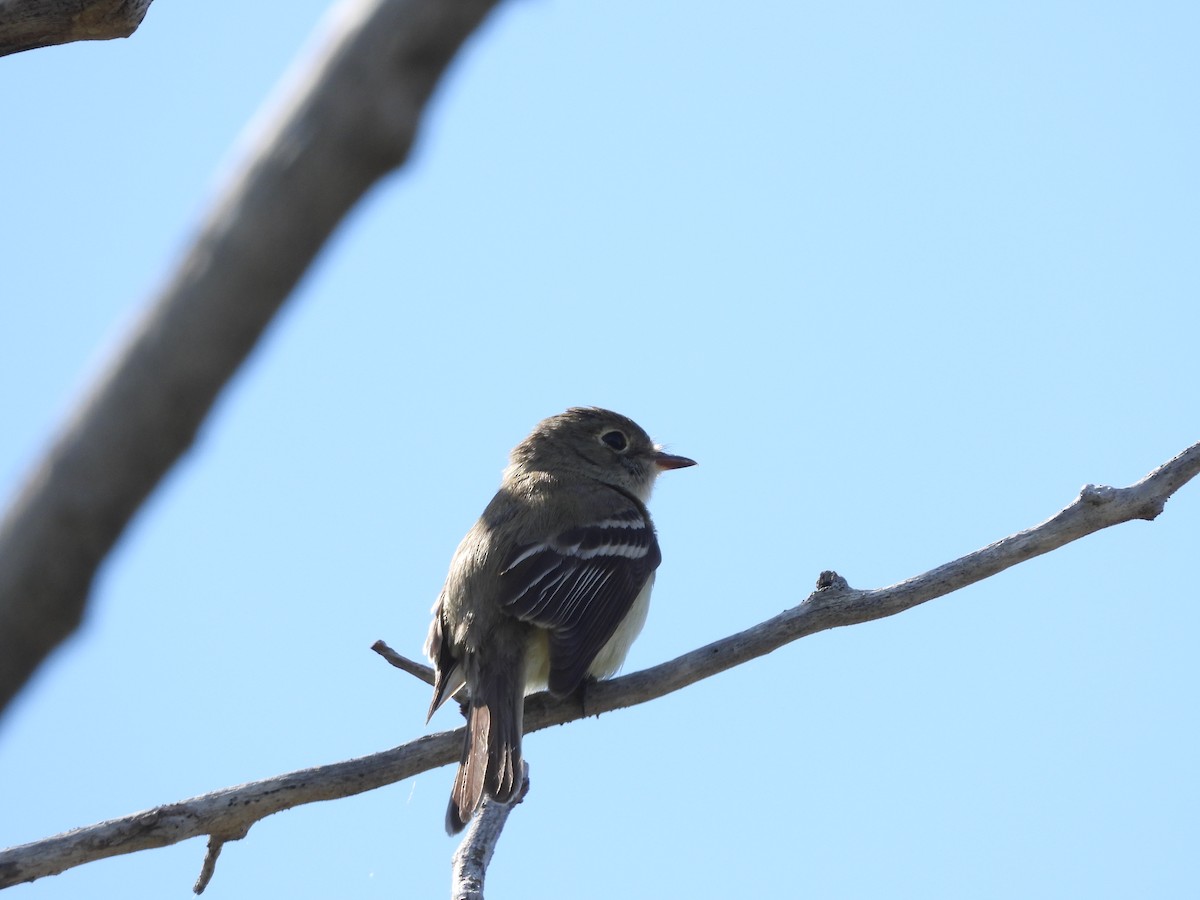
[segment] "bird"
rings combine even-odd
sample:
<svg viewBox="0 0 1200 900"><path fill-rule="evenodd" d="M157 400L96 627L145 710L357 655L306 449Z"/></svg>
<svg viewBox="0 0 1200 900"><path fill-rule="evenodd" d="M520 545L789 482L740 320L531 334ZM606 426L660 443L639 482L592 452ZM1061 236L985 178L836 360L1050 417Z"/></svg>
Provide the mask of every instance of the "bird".
<svg viewBox="0 0 1200 900"><path fill-rule="evenodd" d="M450 698L464 689L465 740L446 815L447 834L461 832L486 796L507 804L517 795L524 777L522 747L524 695L544 689L561 698L583 690L586 681L610 677L619 670L644 624L661 552L647 504L660 472L694 466L695 460L666 452L633 420L606 409L577 407L542 420L512 451L499 490L458 546L435 604L424 651L434 666L434 690L426 721Z"/></svg>

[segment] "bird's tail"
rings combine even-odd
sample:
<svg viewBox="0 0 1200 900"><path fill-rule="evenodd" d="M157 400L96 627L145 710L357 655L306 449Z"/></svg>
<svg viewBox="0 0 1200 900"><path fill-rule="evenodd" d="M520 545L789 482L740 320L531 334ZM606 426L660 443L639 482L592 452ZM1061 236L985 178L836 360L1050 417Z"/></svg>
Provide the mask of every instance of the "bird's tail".
<svg viewBox="0 0 1200 900"><path fill-rule="evenodd" d="M502 665L488 665L472 655L467 659L469 696L464 749L453 787L446 817L447 832L452 835L462 830L486 796L501 802L510 802L520 789L523 778L521 743L523 728L524 685L522 676L523 666L506 659Z"/></svg>

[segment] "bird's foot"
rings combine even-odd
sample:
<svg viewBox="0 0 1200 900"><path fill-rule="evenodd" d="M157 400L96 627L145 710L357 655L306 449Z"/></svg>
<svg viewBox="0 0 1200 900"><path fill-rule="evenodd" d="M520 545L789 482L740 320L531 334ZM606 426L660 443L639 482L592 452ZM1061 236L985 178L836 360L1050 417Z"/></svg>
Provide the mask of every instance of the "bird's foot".
<svg viewBox="0 0 1200 900"><path fill-rule="evenodd" d="M590 715L587 700L591 687L597 683L597 679L589 675L582 680L576 690L576 695L580 705L582 713L585 718Z"/></svg>

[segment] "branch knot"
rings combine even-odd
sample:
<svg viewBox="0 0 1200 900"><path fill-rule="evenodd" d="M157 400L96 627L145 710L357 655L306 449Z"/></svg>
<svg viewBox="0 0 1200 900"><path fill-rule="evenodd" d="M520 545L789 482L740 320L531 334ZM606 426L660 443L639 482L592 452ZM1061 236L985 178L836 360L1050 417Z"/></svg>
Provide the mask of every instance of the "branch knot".
<svg viewBox="0 0 1200 900"><path fill-rule="evenodd" d="M1084 485L1080 490L1079 501L1093 506L1099 506L1112 502L1118 492L1114 487L1102 485L1089 484Z"/></svg>

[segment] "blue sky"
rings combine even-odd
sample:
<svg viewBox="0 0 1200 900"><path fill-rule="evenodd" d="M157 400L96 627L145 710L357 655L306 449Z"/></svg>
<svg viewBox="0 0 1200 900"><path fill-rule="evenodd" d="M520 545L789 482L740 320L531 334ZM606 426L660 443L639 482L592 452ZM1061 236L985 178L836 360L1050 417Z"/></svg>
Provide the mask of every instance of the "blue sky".
<svg viewBox="0 0 1200 900"><path fill-rule="evenodd" d="M642 4L597 1L505 5L464 51L437 96L409 168L379 186L347 220L217 408L191 453L151 499L101 573L84 629L52 658L0 725L0 845L6 846L238 783L387 748L422 734L428 689L385 665L367 648L378 637L416 656L452 550L495 489L507 452L538 419L579 403L614 407L700 466L664 476L651 503L664 553L649 621L626 668L651 665L767 618L801 600L829 567L860 588L891 584L1049 517L1087 482L1127 485L1200 438L1195 387L1200 209L1199 15L1194 4ZM924 897L1181 896L1194 886L1200 803L1196 574L1200 492L1188 485L1157 522L1122 525L895 618L819 635L661 701L530 737L533 794L511 819L489 874L489 897L735 896ZM4 117L0 332L0 490L6 497L182 248L247 123L319 22L324 2L263 3L227 11L163 0L131 40L47 49L0 60ZM440 826L452 774L447 768L371 794L277 814L225 849L207 897L441 896L454 846ZM202 840L86 866L12 891L13 898L186 896L201 865ZM447 710L430 727L458 725Z"/></svg>

